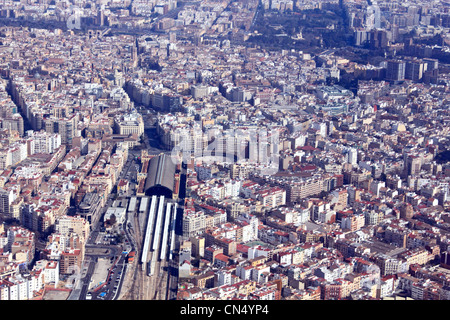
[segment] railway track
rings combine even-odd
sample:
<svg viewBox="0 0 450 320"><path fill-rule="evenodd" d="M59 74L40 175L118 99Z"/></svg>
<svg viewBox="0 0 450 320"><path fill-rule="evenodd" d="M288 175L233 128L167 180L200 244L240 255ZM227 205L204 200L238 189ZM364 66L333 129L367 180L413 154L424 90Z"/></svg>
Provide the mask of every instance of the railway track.
<svg viewBox="0 0 450 320"><path fill-rule="evenodd" d="M142 279L142 271L137 264L136 260L134 267L133 276L132 275L129 291L124 295L123 300L140 300L142 295L141 291ZM134 218L135 229L135 234L136 252L138 256L141 253L142 247L142 242L141 229L139 221L139 217L136 213L133 218Z"/></svg>
<svg viewBox="0 0 450 320"><path fill-rule="evenodd" d="M124 293L123 300L168 300L170 283L169 265L171 257L171 247L172 241L168 241L174 236L171 226L174 222L175 216L171 217L171 204L165 207L164 202L157 202L156 197L153 199L155 207L149 210L149 216L147 217L136 215L133 216L135 227L136 255L142 257L139 262L135 261L132 272L128 281L128 292ZM146 253L142 250L148 250ZM165 201L163 197L161 201ZM150 219L148 221L144 218Z"/></svg>

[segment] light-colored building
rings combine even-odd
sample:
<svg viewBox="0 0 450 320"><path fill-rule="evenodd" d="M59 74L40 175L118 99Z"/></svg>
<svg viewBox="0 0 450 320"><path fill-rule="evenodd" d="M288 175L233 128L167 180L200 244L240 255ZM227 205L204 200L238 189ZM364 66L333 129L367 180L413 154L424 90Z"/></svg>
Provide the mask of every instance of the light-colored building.
<svg viewBox="0 0 450 320"><path fill-rule="evenodd" d="M74 233L83 238L86 239L89 237L89 233L90 227L88 221L82 217L78 216L72 217L74 216L65 216L60 217L56 220L55 225L55 232L65 235L69 235L70 233Z"/></svg>
<svg viewBox="0 0 450 320"><path fill-rule="evenodd" d="M128 114L121 115L114 118L115 129L116 133L123 135L136 134L140 137L144 132L144 124L143 119L141 115L137 113L130 113Z"/></svg>

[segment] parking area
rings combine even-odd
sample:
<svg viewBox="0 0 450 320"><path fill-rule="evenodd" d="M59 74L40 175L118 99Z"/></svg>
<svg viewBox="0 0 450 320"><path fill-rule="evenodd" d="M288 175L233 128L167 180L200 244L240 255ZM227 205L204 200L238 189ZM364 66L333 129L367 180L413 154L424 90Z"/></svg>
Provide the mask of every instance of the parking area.
<svg viewBox="0 0 450 320"><path fill-rule="evenodd" d="M108 274L111 267L113 263L110 258L99 258L97 263L93 274L91 280L89 287L89 290L92 290L104 283L107 279Z"/></svg>
<svg viewBox="0 0 450 320"><path fill-rule="evenodd" d="M118 292L122 277L125 272L124 258L122 255L115 265L112 257L108 262L106 259L98 260L97 267L93 275L90 289L93 288L88 292L87 299L89 300L93 299L98 300L96 299L105 300L103 299L110 300L115 299L117 292Z"/></svg>

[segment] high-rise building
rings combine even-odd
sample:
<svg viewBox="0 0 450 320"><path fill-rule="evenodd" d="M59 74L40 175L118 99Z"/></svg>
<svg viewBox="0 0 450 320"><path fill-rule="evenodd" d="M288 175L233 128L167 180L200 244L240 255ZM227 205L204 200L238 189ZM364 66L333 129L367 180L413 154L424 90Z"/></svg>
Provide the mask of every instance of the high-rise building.
<svg viewBox="0 0 450 320"><path fill-rule="evenodd" d="M198 258L200 257L204 257L205 243L205 238L197 236L195 237L190 238L190 240L192 244L192 254L193 256Z"/></svg>
<svg viewBox="0 0 450 320"><path fill-rule="evenodd" d="M387 62L386 75L386 79L389 81L403 81L405 78L405 67L406 65L404 61L400 60L389 60Z"/></svg>
<svg viewBox="0 0 450 320"><path fill-rule="evenodd" d="M0 188L0 214L4 217L9 217L11 213L10 206L11 204L14 200L14 194L12 190L6 190L2 188L1 190Z"/></svg>
<svg viewBox="0 0 450 320"><path fill-rule="evenodd" d="M76 115L72 115L67 118L59 118L51 117L44 120L44 128L47 133L59 133L61 141L61 144L70 145L72 144L72 140L75 135L75 130L77 118Z"/></svg>
<svg viewBox="0 0 450 320"><path fill-rule="evenodd" d="M419 156L411 155L406 156L405 167L407 175L414 175L419 173L421 169L421 159Z"/></svg>
<svg viewBox="0 0 450 320"><path fill-rule="evenodd" d="M373 4L367 7L365 17L365 21L366 29L369 30L376 29L381 27L381 18L380 9L378 5L374 2Z"/></svg>
<svg viewBox="0 0 450 320"><path fill-rule="evenodd" d="M379 48L383 48L387 47L388 43L388 38L386 30L381 30L373 29L375 30L370 31L370 47L374 49Z"/></svg>
<svg viewBox="0 0 450 320"><path fill-rule="evenodd" d="M425 62L426 66L426 70L431 70L438 69L439 64L439 60L438 59L428 58L424 58L423 61Z"/></svg>
<svg viewBox="0 0 450 320"><path fill-rule="evenodd" d="M347 156L347 162L353 165L356 165L357 163L357 159L358 153L357 155L357 150L353 148L352 148L348 151Z"/></svg>
<svg viewBox="0 0 450 320"><path fill-rule="evenodd" d="M363 28L355 28L354 35L354 43L356 46L360 46L364 44L368 39L368 31Z"/></svg>
<svg viewBox="0 0 450 320"><path fill-rule="evenodd" d="M405 68L405 78L410 80L417 81L421 80L425 71L426 71L426 63L423 61L419 59L413 59L415 60L410 60L406 61Z"/></svg>

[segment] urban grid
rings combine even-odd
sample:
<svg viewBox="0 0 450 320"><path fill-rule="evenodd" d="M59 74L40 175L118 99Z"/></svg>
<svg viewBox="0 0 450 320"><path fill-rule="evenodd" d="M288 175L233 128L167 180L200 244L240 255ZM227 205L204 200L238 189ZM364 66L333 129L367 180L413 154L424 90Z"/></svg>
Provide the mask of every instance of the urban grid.
<svg viewBox="0 0 450 320"><path fill-rule="evenodd" d="M450 3L443 0L49 0L0 0L0 300L353 300L450 300Z"/></svg>

